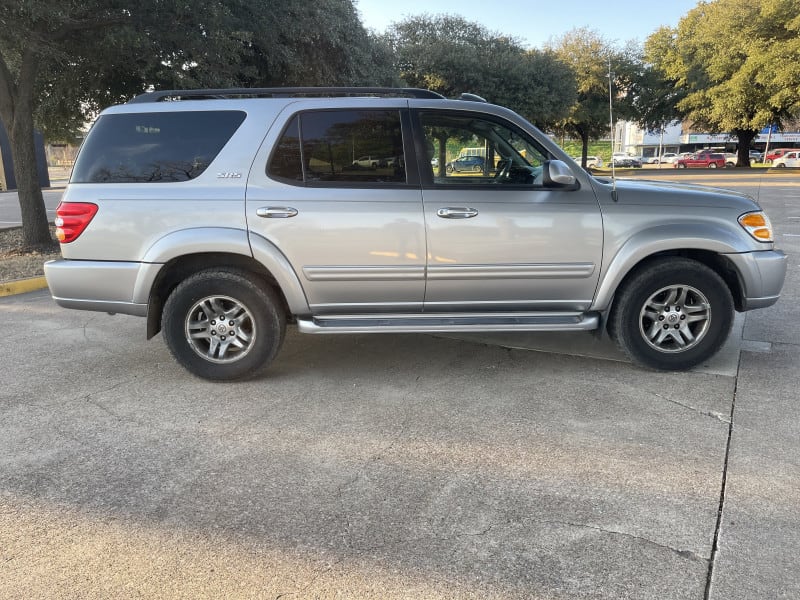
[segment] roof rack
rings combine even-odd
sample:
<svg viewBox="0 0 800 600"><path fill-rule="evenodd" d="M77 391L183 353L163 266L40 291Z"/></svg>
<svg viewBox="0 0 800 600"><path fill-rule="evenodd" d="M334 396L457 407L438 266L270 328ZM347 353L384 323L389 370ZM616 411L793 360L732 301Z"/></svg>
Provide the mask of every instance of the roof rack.
<svg viewBox="0 0 800 600"><path fill-rule="evenodd" d="M295 97L356 97L360 96L381 97L408 97L428 99L444 99L444 96L432 91L418 88L364 87L277 87L275 88L239 88L217 89L165 90L143 93L131 99L128 103L140 103L194 99L250 98L255 97L282 98Z"/></svg>

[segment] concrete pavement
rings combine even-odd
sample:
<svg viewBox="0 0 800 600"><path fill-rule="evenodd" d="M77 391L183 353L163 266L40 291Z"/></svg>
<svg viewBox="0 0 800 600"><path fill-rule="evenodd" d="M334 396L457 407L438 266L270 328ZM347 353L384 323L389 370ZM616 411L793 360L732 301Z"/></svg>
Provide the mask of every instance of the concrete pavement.
<svg viewBox="0 0 800 600"><path fill-rule="evenodd" d="M800 597L800 443L796 383L799 370L797 303L800 298L800 187L758 187L776 227L779 243L790 255L789 276L779 305L741 317L726 357L689 373L657 373L635 368L591 336L557 340L539 335L462 339L418 335L304 336L291 331L276 363L258 381L215 385L190 377L172 361L160 337L145 343L142 319L59 309L43 291L0 299L6 334L0 338L0 351L8 358L0 377L0 597L339 598L681 598L725 600Z"/></svg>

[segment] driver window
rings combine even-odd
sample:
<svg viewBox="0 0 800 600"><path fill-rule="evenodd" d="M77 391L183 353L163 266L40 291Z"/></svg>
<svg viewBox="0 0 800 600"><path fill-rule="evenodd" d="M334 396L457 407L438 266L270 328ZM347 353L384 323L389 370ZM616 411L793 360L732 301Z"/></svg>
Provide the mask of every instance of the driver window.
<svg viewBox="0 0 800 600"><path fill-rule="evenodd" d="M491 185L500 186L541 185L542 164L548 157L545 151L528 136L510 125L466 113L454 113L442 111L420 111L419 117L432 174L434 185Z"/></svg>

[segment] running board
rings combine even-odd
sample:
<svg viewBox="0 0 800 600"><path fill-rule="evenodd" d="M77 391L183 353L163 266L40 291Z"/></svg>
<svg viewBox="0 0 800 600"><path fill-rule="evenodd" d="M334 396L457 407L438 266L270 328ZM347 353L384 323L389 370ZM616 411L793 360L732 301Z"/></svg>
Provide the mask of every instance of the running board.
<svg viewBox="0 0 800 600"><path fill-rule="evenodd" d="M536 312L538 313L405 314L361 315L335 315L307 318L299 318L297 322L300 332L314 334L395 333L510 332L557 331L585 331L597 329L599 325L599 316L594 313L568 312Z"/></svg>

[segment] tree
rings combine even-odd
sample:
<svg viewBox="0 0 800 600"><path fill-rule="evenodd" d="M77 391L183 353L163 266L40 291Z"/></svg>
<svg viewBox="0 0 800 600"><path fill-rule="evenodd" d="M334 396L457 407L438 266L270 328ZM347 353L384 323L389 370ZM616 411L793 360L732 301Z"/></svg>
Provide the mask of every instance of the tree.
<svg viewBox="0 0 800 600"><path fill-rule="evenodd" d="M550 45L551 50L571 69L577 81L577 98L566 117L558 124L559 128L581 140L582 146L582 164L585 168L589 141L610 132L609 95L609 70L611 75L611 93L614 100L614 113L618 118L633 115L632 97L629 93L632 87L637 67L632 48L617 49L594 31L586 28L578 28L569 31Z"/></svg>
<svg viewBox="0 0 800 600"><path fill-rule="evenodd" d="M351 0L273 0L268 7L255 0L142 0L132 3L127 0L24 0L0 3L0 118L8 130L18 187L25 245L34 246L50 242L45 208L37 178L33 137L34 123L51 139L68 138L102 108L127 100L151 87L172 88L223 87L233 85L326 85L371 83L377 76L387 80L391 71L387 50L362 28Z"/></svg>
<svg viewBox="0 0 800 600"><path fill-rule="evenodd" d="M467 21L460 17L423 15L407 19L391 26L386 39L393 49L401 78L410 86L429 89L448 97L455 97L465 92L479 95L494 103L506 106L518 112L542 128L563 117L574 98L575 84L568 69L552 53L535 50L526 51L516 40L489 31L481 25Z"/></svg>
<svg viewBox="0 0 800 600"><path fill-rule="evenodd" d="M737 0L716 0L701 4L686 15L675 28L660 28L646 42L647 59L686 94L676 106L693 125L718 132L728 132L738 139L737 166L749 167L749 147L763 126L780 122L800 112L800 4L795 0L754 0L744 3Z"/></svg>
<svg viewBox="0 0 800 600"><path fill-rule="evenodd" d="M327 86L396 85L399 81L393 68L391 50L382 39L367 32L361 23L351 0L271 0L269 10L252 11L249 25L253 32L248 45L248 51L242 58L238 66L238 79L248 86Z"/></svg>
<svg viewBox="0 0 800 600"><path fill-rule="evenodd" d="M675 87L675 81L666 79L661 72L651 64L642 61L637 72L634 77L629 92L631 98L632 112L631 119L645 129L651 132L663 131L667 125L680 119L681 114L676 105L685 97L681 89Z"/></svg>

